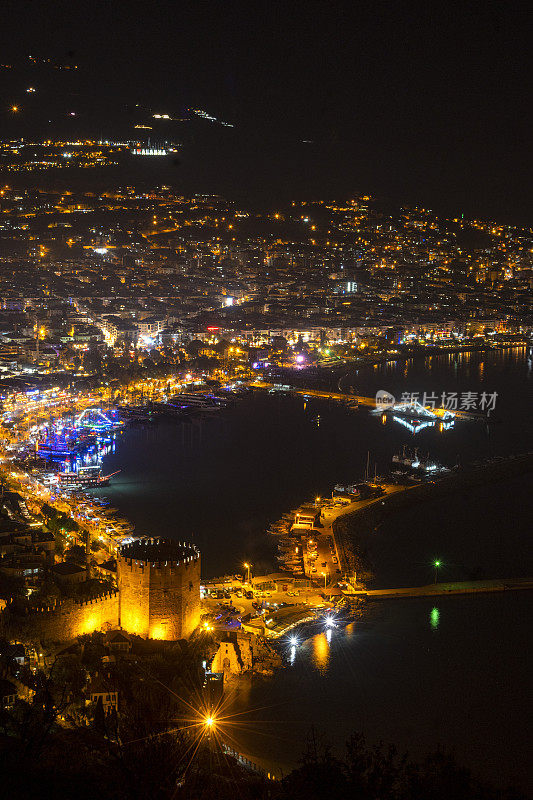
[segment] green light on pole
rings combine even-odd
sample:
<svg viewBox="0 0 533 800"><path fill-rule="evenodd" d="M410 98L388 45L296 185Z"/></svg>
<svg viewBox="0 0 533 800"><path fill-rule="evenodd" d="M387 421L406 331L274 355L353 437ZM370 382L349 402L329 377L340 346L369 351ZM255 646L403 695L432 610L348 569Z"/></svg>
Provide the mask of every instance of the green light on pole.
<svg viewBox="0 0 533 800"><path fill-rule="evenodd" d="M441 561L440 560L436 560L434 561L435 575L434 582L437 583L438 569L439 569L441 565Z"/></svg>
<svg viewBox="0 0 533 800"><path fill-rule="evenodd" d="M430 624L431 626L434 630L438 628L439 623L440 613L438 608L435 607L431 610L430 615Z"/></svg>

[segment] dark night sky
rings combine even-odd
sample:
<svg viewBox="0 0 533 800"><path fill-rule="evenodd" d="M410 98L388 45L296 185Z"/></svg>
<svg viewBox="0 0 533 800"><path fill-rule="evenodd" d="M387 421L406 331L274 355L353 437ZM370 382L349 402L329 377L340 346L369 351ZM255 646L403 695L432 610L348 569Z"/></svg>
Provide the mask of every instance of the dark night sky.
<svg viewBox="0 0 533 800"><path fill-rule="evenodd" d="M0 72L1 135L20 133L36 137L61 131L89 135L133 135L132 112L138 102L153 111L178 115L185 106L200 108L237 126L232 130L199 121L193 145L183 148L181 170L188 187L266 199L311 196L348 196L357 189L438 208L531 223L533 219L531 137L532 123L530 75L531 13L512 3L320 2L132 2L3 2L0 60L15 66ZM28 54L79 65L75 72L28 66ZM167 136L184 139L182 123L167 123ZM15 118L7 109L15 102L23 109ZM29 84L39 89L33 96L24 92Z"/></svg>

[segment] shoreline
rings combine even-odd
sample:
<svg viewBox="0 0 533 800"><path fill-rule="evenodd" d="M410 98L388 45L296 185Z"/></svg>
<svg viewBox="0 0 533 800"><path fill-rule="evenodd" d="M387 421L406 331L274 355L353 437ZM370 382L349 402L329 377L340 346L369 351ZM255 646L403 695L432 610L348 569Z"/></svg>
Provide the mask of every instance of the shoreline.
<svg viewBox="0 0 533 800"><path fill-rule="evenodd" d="M464 347L458 346L429 346L421 348L417 348L407 352L400 352L362 357L347 357L334 364L323 365L319 363L310 365L296 370L291 367L275 367L289 377L303 380L312 376L315 380L328 377L332 379L339 378L338 371L357 370L393 362L407 362L419 358L452 355L458 355L470 353L490 353L494 351L502 351L511 349L520 349L533 346L531 341L525 337L522 341L511 343L492 343L472 344Z"/></svg>

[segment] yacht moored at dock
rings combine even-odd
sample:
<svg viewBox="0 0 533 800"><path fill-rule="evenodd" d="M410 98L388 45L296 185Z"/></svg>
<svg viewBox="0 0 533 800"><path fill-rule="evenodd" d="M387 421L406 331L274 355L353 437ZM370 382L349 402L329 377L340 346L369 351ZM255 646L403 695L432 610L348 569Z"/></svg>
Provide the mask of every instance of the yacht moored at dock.
<svg viewBox="0 0 533 800"><path fill-rule="evenodd" d="M415 473L428 475L445 474L451 471L434 460L430 459L428 454L425 459L420 457L416 448L413 454L404 447L402 453L392 455L392 470L393 474L404 474Z"/></svg>

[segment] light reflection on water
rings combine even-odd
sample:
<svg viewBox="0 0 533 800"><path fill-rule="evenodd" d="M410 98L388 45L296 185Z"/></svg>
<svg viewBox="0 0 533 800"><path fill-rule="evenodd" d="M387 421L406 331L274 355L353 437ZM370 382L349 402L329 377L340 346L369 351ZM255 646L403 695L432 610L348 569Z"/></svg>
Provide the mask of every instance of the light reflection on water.
<svg viewBox="0 0 533 800"><path fill-rule="evenodd" d="M289 662L292 666L294 663L296 655L296 647L297 646L293 645L290 647L289 658Z"/></svg>
<svg viewBox="0 0 533 800"><path fill-rule="evenodd" d="M350 622L345 628L345 633L348 637L353 635L355 632L355 622Z"/></svg>
<svg viewBox="0 0 533 800"><path fill-rule="evenodd" d="M331 629L328 629L327 632L321 633L313 637L312 644L312 661L317 670L323 675L327 672L329 663L330 653Z"/></svg>

